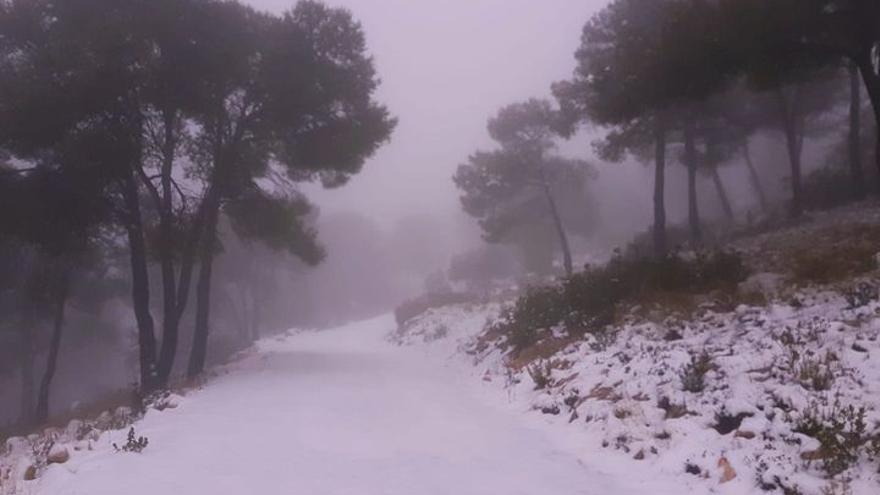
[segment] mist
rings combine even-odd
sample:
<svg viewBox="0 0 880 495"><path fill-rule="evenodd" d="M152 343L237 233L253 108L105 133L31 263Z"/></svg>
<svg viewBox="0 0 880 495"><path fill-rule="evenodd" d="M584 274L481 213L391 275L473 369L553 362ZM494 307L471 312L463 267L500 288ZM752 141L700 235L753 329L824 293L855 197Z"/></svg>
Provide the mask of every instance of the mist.
<svg viewBox="0 0 880 495"><path fill-rule="evenodd" d="M796 236L840 213L873 207L867 198L880 192L880 24L853 20L880 18L879 8L842 0L793 1L465 0L434 2L407 0L29 0L0 2L0 437L5 439L123 411L127 427L173 394L201 390L228 371L281 370L343 376L355 366L342 362L352 355L380 381L420 360L385 347L429 344L504 368L507 392L524 381L538 391L572 393L557 403L529 407L555 417L563 404L576 420L581 391L552 375L561 353L613 351L616 336L644 315L671 347L698 312L802 304L741 288L755 277L785 280L791 293L826 284L763 262L761 236ZM849 303L873 292L833 286ZM873 283L836 266L823 271L846 274L845 284ZM708 350L678 349L696 367ZM868 226L851 243L874 250ZM767 259L811 259L806 253L774 252ZM4 448L0 443L0 495L4 492ZM48 462L33 460L34 477L46 471ZM435 386L443 375L417 368ZM860 269L875 262L858 256Z"/></svg>

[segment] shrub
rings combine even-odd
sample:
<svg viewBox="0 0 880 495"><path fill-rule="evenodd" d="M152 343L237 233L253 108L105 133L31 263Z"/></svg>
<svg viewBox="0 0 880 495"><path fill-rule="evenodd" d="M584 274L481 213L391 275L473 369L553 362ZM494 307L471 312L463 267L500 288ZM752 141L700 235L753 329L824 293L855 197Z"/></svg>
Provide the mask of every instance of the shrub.
<svg viewBox="0 0 880 495"><path fill-rule="evenodd" d="M509 310L500 324L502 333L507 335L509 344L517 351L524 349L536 343L539 339L539 331L555 326L565 319L569 311L565 298L564 290L561 286L532 287L523 295L519 297L515 305Z"/></svg>
<svg viewBox="0 0 880 495"><path fill-rule="evenodd" d="M802 185L806 208L812 210L826 210L853 201L853 191L852 180L848 170L839 166L827 166L811 172L804 177Z"/></svg>
<svg viewBox="0 0 880 495"><path fill-rule="evenodd" d="M833 477L847 470L860 459L863 454L875 458L880 452L880 435L867 433L866 410L864 406L857 407L853 405L842 406L837 399L830 410L820 411L819 406L815 403L805 410L794 424L793 431L812 437L820 442L819 451L811 458L821 460L823 469L829 477Z"/></svg>
<svg viewBox="0 0 880 495"><path fill-rule="evenodd" d="M799 383L805 388L817 391L825 391L830 390L834 380L834 375L830 367L830 363L827 359L824 363L818 359L804 358L798 366L796 372Z"/></svg>
<svg viewBox="0 0 880 495"><path fill-rule="evenodd" d="M113 443L114 449L118 452L140 453L147 447L149 442L148 438L141 436L136 436L134 427L131 427L127 435L127 442L120 447L115 443Z"/></svg>
<svg viewBox="0 0 880 495"><path fill-rule="evenodd" d="M508 337L508 342L517 352L540 341L540 332L563 323L569 332L577 334L591 333L598 334L614 322L619 302L637 299L646 293L665 292L684 294L696 294L723 287L733 287L746 278L747 272L740 256L734 252L717 251L697 254L691 259L673 255L661 259L649 258L625 258L617 255L605 266L589 267L557 284L529 289L507 313L505 318L492 329Z"/></svg>
<svg viewBox="0 0 880 495"><path fill-rule="evenodd" d="M712 362L711 356L705 351L700 354L691 356L691 362L685 366L680 375L682 383L683 389L688 392L697 393L702 392L705 388L705 376L714 366Z"/></svg>
<svg viewBox="0 0 880 495"><path fill-rule="evenodd" d="M835 379L835 369L839 367L838 358L835 353L828 351L824 357L816 356L811 353L802 353L796 347L801 344L795 341L792 333L788 332L782 334L781 342L788 348L788 368L793 375L792 379L806 389L816 391L825 391L830 390Z"/></svg>
<svg viewBox="0 0 880 495"><path fill-rule="evenodd" d="M844 295L850 309L856 309L867 305L880 298L880 293L877 286L866 282L862 282L857 285L844 291Z"/></svg>
<svg viewBox="0 0 880 495"><path fill-rule="evenodd" d="M395 316L398 326L402 326L410 320L423 314L431 309L447 306L470 303L475 302L475 296L467 293L446 292L442 293L434 293L426 294L418 298L405 302L396 308L395 312Z"/></svg>

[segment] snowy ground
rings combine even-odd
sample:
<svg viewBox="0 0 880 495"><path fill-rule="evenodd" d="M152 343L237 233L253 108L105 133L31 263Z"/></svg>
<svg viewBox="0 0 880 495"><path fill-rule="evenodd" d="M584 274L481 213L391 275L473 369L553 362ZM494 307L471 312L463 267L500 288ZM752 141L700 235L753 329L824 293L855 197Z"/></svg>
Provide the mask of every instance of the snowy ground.
<svg viewBox="0 0 880 495"><path fill-rule="evenodd" d="M140 454L115 452L111 443L124 443L126 430L103 433L90 450L73 451L67 463L49 465L36 481L19 483L20 493L65 495L250 494L356 495L471 494L498 495L640 494L681 493L672 486L663 491L647 476L625 476L591 467L590 456L578 457L552 430L507 406L504 395L487 393L488 386L419 347L397 347L385 341L394 324L389 316L331 331L307 333L261 342L258 350L198 391L181 400L177 408L149 412L134 428L149 439L149 446Z"/></svg>
<svg viewBox="0 0 880 495"><path fill-rule="evenodd" d="M805 495L872 495L880 492L876 461L862 446L859 460L832 480L827 480L818 441L796 430L806 416L818 413L820 421L842 419L845 407L865 408L864 420L867 433L875 431L880 423L880 369L875 356L880 354L880 304L876 300L854 309L839 292L802 289L796 306L778 302L765 308L743 306L731 313L705 312L695 320L634 321L617 329L613 340L602 342L591 336L569 343L531 368L546 369L547 386L539 387L530 370L509 368L505 347L480 345L486 322L499 314L499 306L457 306L434 309L417 318L395 334L396 342L470 366L485 385L485 395L493 388L508 395L510 409L529 414L555 435L565 435L571 449L591 466L615 474L627 469L682 488L670 493L715 493L735 495L770 493ZM712 362L701 390L684 390L682 375L693 357L705 353ZM553 335L566 342L565 330L557 329Z"/></svg>

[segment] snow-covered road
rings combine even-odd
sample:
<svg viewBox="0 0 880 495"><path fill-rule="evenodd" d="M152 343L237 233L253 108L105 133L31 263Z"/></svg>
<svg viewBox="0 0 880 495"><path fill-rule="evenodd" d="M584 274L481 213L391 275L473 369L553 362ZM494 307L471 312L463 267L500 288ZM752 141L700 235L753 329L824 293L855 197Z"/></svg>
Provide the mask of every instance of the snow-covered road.
<svg viewBox="0 0 880 495"><path fill-rule="evenodd" d="M95 452L77 452L68 464L52 466L37 484L38 493L65 495L225 495L434 495L525 495L624 494L607 476L593 471L555 444L547 434L522 422L522 415L493 404L458 373L412 349L389 346L382 336L393 327L393 319L385 317L320 333L306 333L262 343L259 352L232 367L231 372L211 382L204 390L192 394L176 409L149 413L135 428L151 441L143 454L118 454L108 447L110 441L123 442L125 431L103 436Z"/></svg>

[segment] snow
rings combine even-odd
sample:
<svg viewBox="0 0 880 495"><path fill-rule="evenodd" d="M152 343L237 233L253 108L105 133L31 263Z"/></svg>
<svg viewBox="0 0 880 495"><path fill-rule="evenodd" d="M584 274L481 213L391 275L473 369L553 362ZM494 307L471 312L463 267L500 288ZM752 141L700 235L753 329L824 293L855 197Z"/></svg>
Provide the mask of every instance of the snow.
<svg viewBox="0 0 880 495"><path fill-rule="evenodd" d="M510 409L502 395L487 394L485 387L445 359L433 359L419 347L396 347L385 339L394 326L393 318L388 316L330 331L303 333L260 342L256 350L198 391L174 400L176 407L150 411L133 427L150 442L141 454L115 452L111 443L123 444L128 429L104 433L94 442L93 450L75 451L68 463L48 466L38 480L23 484L23 493L65 495L247 494L374 495L618 494L659 493L649 479L622 478L589 466L589 460L577 456L544 426Z"/></svg>
<svg viewBox="0 0 880 495"><path fill-rule="evenodd" d="M498 316L499 306L440 308L417 318L396 340L445 357L452 349L462 367L470 366L488 389L493 388L509 397L511 409L528 414L551 434L568 440L573 451L589 465L620 478L635 470L666 486L680 486L676 493L764 494L758 483L795 488L805 495L820 494L827 484L819 462L805 463L800 454L816 450L818 441L793 431L793 422L812 405L819 404L820 411L831 411L834 402L866 407L869 432L880 423L880 370L875 357L880 351L880 304L876 301L853 309L839 292L803 289L798 293L799 307L776 302L766 308L741 306L731 313L706 312L695 320L650 322L636 319L618 329L616 339L604 348L590 335L544 360L552 365L552 387L538 391L527 370L511 370L506 363L506 352L496 344L486 346L475 322ZM708 351L715 369L707 374L705 391L696 393L682 391L680 374L693 355ZM835 359L824 364L834 377L829 390L815 390L799 381L797 368L807 359L825 361L830 352ZM852 479L848 487L852 495L876 494L880 480L875 463L864 461L845 474ZM719 414L734 415L749 414L735 431L723 434L714 429ZM662 396L687 409L682 418L669 418L657 404ZM454 345L432 338L431 328L442 325ZM730 465L738 475L733 480L723 481L723 465ZM698 477L684 472L688 463L700 469ZM682 337L671 341L663 337L672 329ZM800 357L791 361L795 349Z"/></svg>

